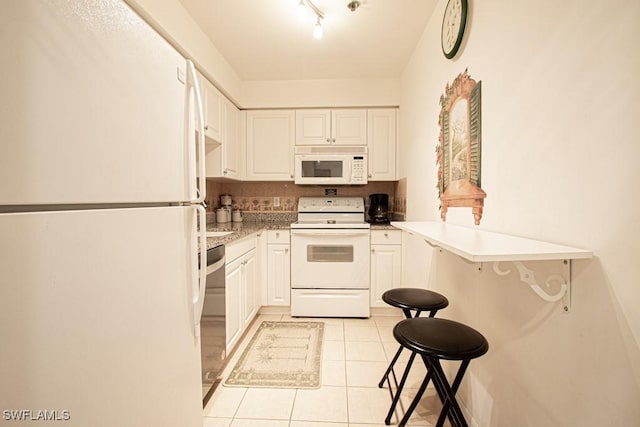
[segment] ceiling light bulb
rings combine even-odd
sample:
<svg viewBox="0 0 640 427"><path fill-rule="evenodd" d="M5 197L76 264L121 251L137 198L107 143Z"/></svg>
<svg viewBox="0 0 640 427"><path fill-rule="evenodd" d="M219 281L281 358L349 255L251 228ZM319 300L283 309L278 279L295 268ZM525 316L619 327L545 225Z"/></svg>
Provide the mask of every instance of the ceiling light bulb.
<svg viewBox="0 0 640 427"><path fill-rule="evenodd" d="M318 17L316 25L314 26L313 35L315 39L321 39L323 36L323 29L320 20L320 18Z"/></svg>
<svg viewBox="0 0 640 427"><path fill-rule="evenodd" d="M306 10L307 8L304 2L304 0L300 0L300 1L297 8L297 17L299 21L304 21L306 18L307 12Z"/></svg>

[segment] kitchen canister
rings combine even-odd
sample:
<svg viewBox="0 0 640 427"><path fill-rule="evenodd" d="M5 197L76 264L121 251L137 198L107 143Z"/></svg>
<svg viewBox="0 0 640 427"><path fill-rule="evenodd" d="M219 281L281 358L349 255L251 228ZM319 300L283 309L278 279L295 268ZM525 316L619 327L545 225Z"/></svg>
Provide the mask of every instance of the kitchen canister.
<svg viewBox="0 0 640 427"><path fill-rule="evenodd" d="M220 202L222 206L231 206L232 204L232 196L227 194L225 194L220 196Z"/></svg>
<svg viewBox="0 0 640 427"><path fill-rule="evenodd" d="M226 208L219 208L221 209L216 209L216 222L219 223L226 223L230 221L230 210Z"/></svg>
<svg viewBox="0 0 640 427"><path fill-rule="evenodd" d="M239 223L237 222L242 222L242 211L237 209L236 209L232 211L232 222L234 222Z"/></svg>

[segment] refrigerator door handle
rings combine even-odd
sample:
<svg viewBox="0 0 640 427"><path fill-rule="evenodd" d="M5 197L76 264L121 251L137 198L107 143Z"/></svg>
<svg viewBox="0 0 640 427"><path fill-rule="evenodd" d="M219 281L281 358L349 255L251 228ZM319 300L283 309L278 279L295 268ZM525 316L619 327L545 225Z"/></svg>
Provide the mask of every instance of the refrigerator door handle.
<svg viewBox="0 0 640 427"><path fill-rule="evenodd" d="M196 168L196 178L197 178L195 198L190 201L193 203L202 204L206 197L205 149L204 122L204 116L202 98L195 67L191 60L187 60L186 68L187 72L187 94L193 90L195 114L196 136L196 144L197 156L189 155L190 163L189 167L191 171ZM190 144L192 135L188 135L186 143ZM190 148L189 153L194 153Z"/></svg>
<svg viewBox="0 0 640 427"><path fill-rule="evenodd" d="M194 205L194 217L197 213L199 226L198 238L199 248L199 267L198 274L194 275L195 278L192 290L193 292L194 333L196 337L200 336L200 321L203 311L206 286L207 254L206 219L206 211L202 205Z"/></svg>

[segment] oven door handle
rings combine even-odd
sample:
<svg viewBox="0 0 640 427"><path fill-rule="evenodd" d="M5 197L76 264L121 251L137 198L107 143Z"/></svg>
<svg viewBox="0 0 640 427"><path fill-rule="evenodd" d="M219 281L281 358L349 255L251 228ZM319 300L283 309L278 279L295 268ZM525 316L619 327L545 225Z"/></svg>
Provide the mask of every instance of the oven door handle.
<svg viewBox="0 0 640 427"><path fill-rule="evenodd" d="M292 230L291 233L292 235L301 236L328 237L338 237L361 236L368 235L370 231L355 231L345 232L342 230L328 229L325 231L320 232L318 231L297 231Z"/></svg>

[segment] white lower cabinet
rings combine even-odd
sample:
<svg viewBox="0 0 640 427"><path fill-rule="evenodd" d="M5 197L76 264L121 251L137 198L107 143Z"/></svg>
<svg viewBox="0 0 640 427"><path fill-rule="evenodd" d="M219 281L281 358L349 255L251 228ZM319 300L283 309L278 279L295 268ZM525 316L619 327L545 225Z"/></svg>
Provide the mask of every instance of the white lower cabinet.
<svg viewBox="0 0 640 427"><path fill-rule="evenodd" d="M233 349L249 324L255 316L259 307L260 295L260 289L257 272L256 251L256 236L254 235L226 246L226 281L225 285L226 321L226 343L227 353Z"/></svg>
<svg viewBox="0 0 640 427"><path fill-rule="evenodd" d="M267 230L267 297L266 301L267 305L280 306L290 306L290 265L291 261L290 246L290 234L289 230Z"/></svg>
<svg viewBox="0 0 640 427"><path fill-rule="evenodd" d="M238 259L234 261L226 264L225 300L226 324L226 342L227 354L236 345L243 331L244 327L242 312L243 305L242 300L242 261Z"/></svg>
<svg viewBox="0 0 640 427"><path fill-rule="evenodd" d="M259 307L259 295L260 295L257 278L257 263L256 250L254 249L243 257L243 278L242 285L243 297L242 299L244 304L243 309L243 326L246 328L256 315Z"/></svg>
<svg viewBox="0 0 640 427"><path fill-rule="evenodd" d="M371 307L389 307L382 299L382 294L389 289L401 287L401 283L402 275L401 271L402 247L401 242L402 232L399 230L371 230L371 260L370 258L371 285L370 293L371 299Z"/></svg>

